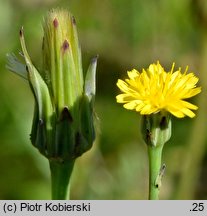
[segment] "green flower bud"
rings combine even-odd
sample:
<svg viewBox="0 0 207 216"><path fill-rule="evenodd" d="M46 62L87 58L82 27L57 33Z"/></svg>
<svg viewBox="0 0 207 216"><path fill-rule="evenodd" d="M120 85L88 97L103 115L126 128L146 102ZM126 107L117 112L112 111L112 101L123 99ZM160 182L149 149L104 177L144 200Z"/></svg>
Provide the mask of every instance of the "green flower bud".
<svg viewBox="0 0 207 216"><path fill-rule="evenodd" d="M157 112L159 113L148 115L144 115L142 118L142 135L144 140L146 144L152 147L158 147L162 146L170 139L171 135L171 119L169 113L165 112Z"/></svg>
<svg viewBox="0 0 207 216"><path fill-rule="evenodd" d="M84 81L80 48L77 35L76 23L74 18L71 14L64 10L51 10L46 16L43 23L43 27L44 33L42 50L43 64L41 73L35 68L27 52L22 28L20 32L20 38L23 55L26 66L19 62L14 55L8 55L8 63L7 68L28 80L35 99L35 106L31 137L32 144L45 156L51 160L62 161L68 161L76 158L91 148L95 138L94 119L95 78L96 70L97 58L92 59Z"/></svg>
<svg viewBox="0 0 207 216"><path fill-rule="evenodd" d="M81 98L83 93L83 76L81 58L81 53L78 41L75 18L70 14L66 11L58 10L51 10L47 15L44 20L43 27L44 31L43 48L43 76L51 90L51 93L54 99L54 102L57 113L57 117L60 117L62 111L64 107L68 107L73 118L77 119L79 116L78 112L80 105Z"/></svg>

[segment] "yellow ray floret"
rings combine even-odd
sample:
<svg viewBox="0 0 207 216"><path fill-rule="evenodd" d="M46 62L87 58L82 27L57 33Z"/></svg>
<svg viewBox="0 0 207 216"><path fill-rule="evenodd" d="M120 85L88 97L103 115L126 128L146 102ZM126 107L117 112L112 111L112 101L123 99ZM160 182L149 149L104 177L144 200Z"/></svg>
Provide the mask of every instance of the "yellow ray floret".
<svg viewBox="0 0 207 216"><path fill-rule="evenodd" d="M129 79L125 79L125 81L118 79L117 85L123 93L116 96L116 98L118 103L124 103L124 108L137 111L142 115L147 115L158 112L164 110L169 112L173 115L179 118L186 116L193 118L195 115L192 110L196 110L198 107L184 100L194 96L201 92L201 87L196 87L198 79L192 72L187 74L187 70L183 73L181 73L181 69L173 72L174 68L174 63L170 72L166 72L159 62L156 64L151 64L147 70L143 69L141 73L134 69L132 71L128 71L128 75Z"/></svg>

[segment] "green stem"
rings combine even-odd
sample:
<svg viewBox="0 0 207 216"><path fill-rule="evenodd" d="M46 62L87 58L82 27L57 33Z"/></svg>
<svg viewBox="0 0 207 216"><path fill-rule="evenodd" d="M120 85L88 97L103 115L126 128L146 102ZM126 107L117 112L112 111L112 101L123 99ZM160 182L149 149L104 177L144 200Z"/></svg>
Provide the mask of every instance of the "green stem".
<svg viewBox="0 0 207 216"><path fill-rule="evenodd" d="M62 163L55 161L50 160L51 181L52 197L53 200L65 200L70 199L69 194L69 189L70 179L74 164L74 160L65 162L66 163Z"/></svg>
<svg viewBox="0 0 207 216"><path fill-rule="evenodd" d="M152 147L154 146L148 146L149 167L149 200L158 200L159 198L159 191L161 184L161 178L162 176L160 174L161 163L162 151L162 146Z"/></svg>

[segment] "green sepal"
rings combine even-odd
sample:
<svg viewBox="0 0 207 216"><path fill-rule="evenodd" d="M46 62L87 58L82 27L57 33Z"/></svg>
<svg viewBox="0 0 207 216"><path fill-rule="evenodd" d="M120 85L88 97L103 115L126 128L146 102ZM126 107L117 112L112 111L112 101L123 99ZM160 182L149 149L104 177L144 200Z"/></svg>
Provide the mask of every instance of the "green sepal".
<svg viewBox="0 0 207 216"><path fill-rule="evenodd" d="M75 127L72 116L70 113L69 109L65 106L60 116L60 118L56 124L56 128L55 149L52 149L53 154L52 158L57 160L68 161L73 160L78 157L82 155L84 152L88 150L88 143L84 136L83 137L82 131Z"/></svg>
<svg viewBox="0 0 207 216"><path fill-rule="evenodd" d="M83 146L82 144L82 151L84 152L88 150L92 147L93 142L95 139L94 119L94 105L96 89L96 74L97 60L97 56L92 59L86 74L85 80L84 93L81 103L81 133L85 141Z"/></svg>
<svg viewBox="0 0 207 216"><path fill-rule="evenodd" d="M81 133L83 136L87 141L87 142L83 147L84 151L85 151L89 150L92 146L93 142L95 139L94 119L94 117L93 105L89 100L89 98L85 95L84 97L83 95L81 106Z"/></svg>
<svg viewBox="0 0 207 216"><path fill-rule="evenodd" d="M64 97L64 104L60 104L60 106L59 106L62 112L62 108L66 105L73 108L70 110L71 114L74 118L77 118L78 115L77 114L79 109L78 106L79 105L77 101L80 96L81 96L83 91L83 87L79 87L79 82L78 77L76 72L76 68L74 63L72 50L69 43L66 40L64 43L65 48L63 54L61 55L62 57L62 72L61 70L62 75L62 79L61 80L63 88L63 92L58 91L58 93L63 95Z"/></svg>
<svg viewBox="0 0 207 216"><path fill-rule="evenodd" d="M76 69L77 85L79 85L78 89L82 89L83 83L83 77L82 64L82 60L81 51L79 43L77 30L76 21L74 16L70 14L71 28L70 41L71 49L72 47L73 58Z"/></svg>
<svg viewBox="0 0 207 216"><path fill-rule="evenodd" d="M92 59L86 74L85 81L84 92L85 94L88 98L90 102L94 103L95 96L96 90L96 72L97 62L98 56L97 56Z"/></svg>
<svg viewBox="0 0 207 216"><path fill-rule="evenodd" d="M47 157L49 155L48 151L47 142L47 132L45 126L45 121L44 123L43 119L39 118L38 106L36 102L35 101L35 106L33 119L32 128L30 136L31 142L33 145L33 146L37 148L40 152L41 153Z"/></svg>
<svg viewBox="0 0 207 216"><path fill-rule="evenodd" d="M75 132L73 119L68 108L66 107L64 107L60 115L60 117L56 123L55 143L55 144L52 150L53 154L54 154L53 157L59 159L57 158L61 158L63 160L70 160L76 157L74 156L75 136Z"/></svg>
<svg viewBox="0 0 207 216"><path fill-rule="evenodd" d="M144 115L142 118L142 135L144 140L146 144L154 147L161 146L162 146L170 139L171 135L171 117L169 113L162 111L164 112L159 112L154 114L148 115Z"/></svg>
<svg viewBox="0 0 207 216"><path fill-rule="evenodd" d="M32 128L30 136L31 141L34 146L39 149L40 152L42 152L44 148L44 144L46 140L46 137L44 135L44 128L42 127L43 125L43 120L41 119L39 119L39 114L37 102L35 100L35 105L33 119Z"/></svg>
<svg viewBox="0 0 207 216"><path fill-rule="evenodd" d="M46 156L48 156L48 152L50 152L51 147L53 144L54 137L53 126L55 119L52 103L49 91L47 86L45 82L37 70L32 63L26 49L26 47L23 34L23 29L21 29L20 34L20 40L25 61L27 67L26 68L27 70L29 83L33 93L35 100L36 106L34 114L32 130L31 136L32 144L37 147L40 151L42 153Z"/></svg>

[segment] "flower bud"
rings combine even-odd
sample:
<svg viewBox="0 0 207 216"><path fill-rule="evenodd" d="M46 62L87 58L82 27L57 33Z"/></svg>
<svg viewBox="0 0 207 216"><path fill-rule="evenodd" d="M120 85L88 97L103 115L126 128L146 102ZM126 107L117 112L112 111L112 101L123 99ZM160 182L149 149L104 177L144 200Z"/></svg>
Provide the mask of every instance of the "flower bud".
<svg viewBox="0 0 207 216"><path fill-rule="evenodd" d="M81 58L81 53L78 41L75 18L71 14L66 11L60 10L51 10L47 15L44 20L43 25L44 33L43 46L43 70L45 79L51 91L54 101L55 107L57 111L57 117L59 118L64 107L68 107L73 118L78 118L78 112L80 104L80 100L82 96L83 92L83 76Z"/></svg>
<svg viewBox="0 0 207 216"><path fill-rule="evenodd" d="M95 78L96 70L97 58L92 59L84 81L80 48L77 35L76 23L74 18L71 14L64 10L51 10L44 19L43 26L44 33L42 50L43 62L41 73L35 68L27 52L22 28L20 32L20 40L24 59L26 66L22 64L12 55L8 55L8 68L14 72L28 80L35 99L35 106L31 137L32 144L44 155L51 160L63 161L72 160L79 156L91 148L95 138L94 119Z"/></svg>

